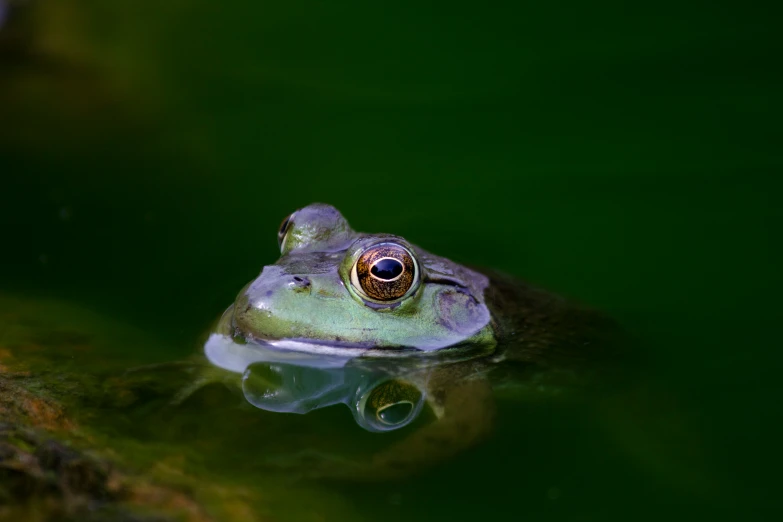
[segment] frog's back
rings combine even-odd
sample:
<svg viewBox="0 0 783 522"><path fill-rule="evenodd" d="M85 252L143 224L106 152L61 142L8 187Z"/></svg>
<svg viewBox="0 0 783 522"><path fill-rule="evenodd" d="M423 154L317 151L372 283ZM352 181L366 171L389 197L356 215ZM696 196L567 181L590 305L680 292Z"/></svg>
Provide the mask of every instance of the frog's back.
<svg viewBox="0 0 783 522"><path fill-rule="evenodd" d="M599 312L515 278L498 272L482 270L490 279L490 284L485 293L487 305L491 313L498 343L498 352L507 360L526 362L542 366L584 365L614 363L628 360L630 342L627 333L613 320Z"/></svg>

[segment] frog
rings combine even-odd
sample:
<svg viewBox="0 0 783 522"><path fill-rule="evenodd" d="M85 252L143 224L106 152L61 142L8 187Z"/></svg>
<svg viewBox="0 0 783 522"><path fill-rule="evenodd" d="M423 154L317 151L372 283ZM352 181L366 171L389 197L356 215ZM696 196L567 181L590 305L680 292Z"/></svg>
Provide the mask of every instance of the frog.
<svg viewBox="0 0 783 522"><path fill-rule="evenodd" d="M411 429L408 434L362 460L351 461L303 450L300 464L313 476L372 479L401 477L430 467L486 440L494 428L497 396L512 390L515 397L557 397L569 390L588 390L589 384L609 374L624 357L626 334L604 314L497 271L466 266L434 254L394 234L357 232L334 206L318 202L296 210L283 220L276 234L281 257L244 286L218 320L202 349L212 367L241 377L240 386L247 402L266 411L301 414L342 403L350 408L357 424L372 433ZM413 422L426 411L430 422Z"/></svg>

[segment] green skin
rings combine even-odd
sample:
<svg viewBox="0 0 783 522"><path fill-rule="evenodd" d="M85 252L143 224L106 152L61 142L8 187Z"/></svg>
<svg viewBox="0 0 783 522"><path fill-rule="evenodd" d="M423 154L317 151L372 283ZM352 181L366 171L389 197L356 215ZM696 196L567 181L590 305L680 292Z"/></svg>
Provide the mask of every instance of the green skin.
<svg viewBox="0 0 783 522"><path fill-rule="evenodd" d="M281 256L276 263L265 267L259 277L247 284L226 314L234 331L249 341L290 341L288 348L315 353L326 353L328 348L342 348L345 355L384 351L387 357L404 349L428 352L458 346L483 346L490 349L515 337L525 358L549 358L554 351L579 357L585 355L579 345L591 341L596 321L604 328L608 323L596 314L576 307L556 297L504 276L482 273L429 253L394 235L356 233L333 206L314 204L294 212L281 236ZM420 270L414 287L400 300L383 303L362 296L350 279L351 268L366 247L379 243L394 243L404 246L415 256Z"/></svg>
<svg viewBox="0 0 783 522"><path fill-rule="evenodd" d="M233 324L248 340L295 339L323 345L380 349L408 348L431 351L459 344L495 344L494 333L483 295L488 283L486 276L412 246L398 236L355 233L336 209L326 205L314 204L297 211L281 235L281 257L275 264L265 267L260 276L242 290L234 305ZM403 299L388 304L362 297L351 280L350 272L356 260L366 247L379 243L396 243L413 252L420 268L419 281ZM322 349L315 346L305 350L320 353Z"/></svg>
<svg viewBox="0 0 783 522"><path fill-rule="evenodd" d="M205 347L206 356L218 367L244 374L243 385L246 398L259 408L300 413L342 401L351 408L359 424L372 431L384 431L410 425L425 402L435 420L411 432L407 437L362 462L335 462L335 456L303 454L304 463L289 462L290 467L304 465L312 475L376 478L405 475L418 468L443 460L483 439L492 429L496 395L512 387L514 397L553 396L596 380L594 374L619 360L617 328L603 316L506 276L476 271L429 253L397 236L356 233L334 207L317 203L294 212L280 230L281 257L241 290L234 304L227 309ZM399 300L384 303L368 298L351 278L352 268L366 248L381 243L402 245L417 259L417 277L409 291ZM295 396L285 389L316 381L327 373L329 383L342 379L342 387L320 390L317 385ZM381 422L383 410L392 421Z"/></svg>

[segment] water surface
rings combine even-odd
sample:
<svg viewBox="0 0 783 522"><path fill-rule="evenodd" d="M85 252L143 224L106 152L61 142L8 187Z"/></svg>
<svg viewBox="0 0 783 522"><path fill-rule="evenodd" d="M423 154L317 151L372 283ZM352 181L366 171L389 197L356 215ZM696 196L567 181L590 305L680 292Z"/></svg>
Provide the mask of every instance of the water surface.
<svg viewBox="0 0 783 522"><path fill-rule="evenodd" d="M727 5L657 5L654 11L617 4L483 7L457 3L436 7L356 3L338 8L314 2L167 5L158 7L41 1L32 11L12 11L0 33L0 159L3 238L0 290L30 303L26 314L59 314L70 306L90 309L100 316L77 324L100 325L108 342L81 354L69 347L68 371L85 373L181 359L198 350L207 330L243 285L277 257L275 234L281 217L315 200L337 205L357 230L394 233L458 262L498 268L603 310L638 338L652 390L664 390L678 412L620 409L607 420L577 409L517 402L513 396L498 396L498 425L490 441L409 479L380 483L281 480L252 463L260 456L325 442L333 449L382 447L393 434L370 434L357 426L342 405L298 417L247 409L231 394L198 398L174 422L150 409L108 410L97 431L118 441L142 465L187 454L185 468L200 477L272 494L249 503L259 519L294 520L304 512L331 519L436 520L525 517L537 520L619 520L693 516L763 518L772 501L772 465L779 428L776 415L780 273L781 158L775 123L781 117L779 55L771 8L740 11ZM672 443L649 445L633 427L674 425ZM113 328L133 328L144 343L111 342ZM50 298L67 304L50 309L41 302Z"/></svg>

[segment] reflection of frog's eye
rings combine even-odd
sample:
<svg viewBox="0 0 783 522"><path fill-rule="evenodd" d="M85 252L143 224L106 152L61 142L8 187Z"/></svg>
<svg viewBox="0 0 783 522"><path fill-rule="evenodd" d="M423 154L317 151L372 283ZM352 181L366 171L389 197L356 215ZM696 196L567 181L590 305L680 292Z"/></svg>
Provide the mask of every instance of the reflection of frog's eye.
<svg viewBox="0 0 783 522"><path fill-rule="evenodd" d="M391 379L376 386L365 399L362 410L364 419L376 430L384 431L401 427L411 422L420 409L423 396L420 390L409 382L397 379Z"/></svg>
<svg viewBox="0 0 783 522"><path fill-rule="evenodd" d="M414 408L414 404L409 401L402 401L385 406L379 409L376 413L376 419L384 424L392 426L397 425L406 420Z"/></svg>
<svg viewBox="0 0 783 522"><path fill-rule="evenodd" d="M285 218L282 222L278 231L277 237L279 246L281 250L286 236L291 224L292 224L293 218L296 213L296 211Z"/></svg>
<svg viewBox="0 0 783 522"><path fill-rule="evenodd" d="M353 266L351 273L351 281L355 289L365 297L379 301L393 301L402 298L409 292L416 282L418 269L416 261L409 250L397 244L389 243L383 243L372 247L364 251Z"/></svg>

